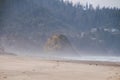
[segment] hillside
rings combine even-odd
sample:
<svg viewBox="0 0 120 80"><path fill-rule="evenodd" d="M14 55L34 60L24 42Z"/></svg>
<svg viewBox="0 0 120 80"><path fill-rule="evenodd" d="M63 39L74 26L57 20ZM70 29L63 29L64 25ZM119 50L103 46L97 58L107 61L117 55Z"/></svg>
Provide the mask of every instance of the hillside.
<svg viewBox="0 0 120 80"><path fill-rule="evenodd" d="M119 44L120 38L120 31L116 29L104 28L95 28L91 29L92 30L86 32L82 32L80 33L78 38L79 42L77 43L79 47L80 51L82 51L86 53L88 55L94 54L95 55L105 55L109 56L114 55L112 56L116 55L120 55L119 53L120 51L120 42Z"/></svg>

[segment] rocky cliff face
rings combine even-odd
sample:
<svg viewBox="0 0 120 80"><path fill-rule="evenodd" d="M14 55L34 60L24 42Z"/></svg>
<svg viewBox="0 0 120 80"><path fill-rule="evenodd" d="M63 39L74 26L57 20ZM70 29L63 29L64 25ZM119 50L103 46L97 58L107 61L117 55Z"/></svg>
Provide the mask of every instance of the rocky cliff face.
<svg viewBox="0 0 120 80"><path fill-rule="evenodd" d="M64 35L58 34L60 35L54 35L49 38L46 43L44 49L45 52L50 53L54 53L60 55L76 55L76 53L71 44L67 37Z"/></svg>

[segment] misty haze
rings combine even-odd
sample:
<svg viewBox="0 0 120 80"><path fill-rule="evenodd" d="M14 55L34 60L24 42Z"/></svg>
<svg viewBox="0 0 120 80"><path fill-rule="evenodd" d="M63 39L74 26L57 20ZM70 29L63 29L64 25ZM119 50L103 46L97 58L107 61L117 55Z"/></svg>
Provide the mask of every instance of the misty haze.
<svg viewBox="0 0 120 80"><path fill-rule="evenodd" d="M0 80L35 80L35 76L43 80L48 80L50 75L46 77L43 77L42 74L38 68L38 66L42 68L44 73L48 73L44 71L50 71L52 74L58 76L54 78L50 78L50 80L72 80L75 78L69 78L66 76L73 76L69 72L69 68L74 74L74 68L81 76L84 75L85 69L89 69L87 74L91 72L89 71L95 67L95 73L96 77L93 77L89 79L84 77L79 79L79 75L75 72L76 75L73 77L77 77L76 80L120 80L120 68L117 66L120 66L120 6L118 5L119 1L115 2L111 0L109 1L109 5L107 5L108 0L103 4L102 0L97 2L96 0L87 1L79 0L0 0L0 60ZM33 77L30 79L24 76L20 77L17 76L11 71L12 67L14 72L19 75L21 71ZM100 72L96 66L102 67L101 71L102 69L107 71L104 73ZM107 74L111 69L110 65L113 67L112 74ZM64 69L67 71L64 79L62 72L64 73ZM83 73L84 74L80 73L80 69L84 67ZM29 72L30 68L34 68L33 72ZM58 72L62 71L60 74L55 71L58 69ZM49 69L43 68L43 65ZM38 76L37 73L33 73L38 70ZM10 66L13 63L14 67ZM55 67L55 70L50 69ZM105 69L103 65L107 66ZM28 65L26 64L28 59ZM98 70L98 75L96 74ZM67 69L64 67L68 67ZM106 76L102 74L108 75ZM6 73L6 77L5 74L3 74Z"/></svg>

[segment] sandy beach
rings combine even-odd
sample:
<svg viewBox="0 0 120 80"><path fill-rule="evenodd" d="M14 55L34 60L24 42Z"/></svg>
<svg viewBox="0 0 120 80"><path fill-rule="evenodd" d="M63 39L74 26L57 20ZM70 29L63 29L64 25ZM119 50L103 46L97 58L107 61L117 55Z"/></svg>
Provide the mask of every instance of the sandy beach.
<svg viewBox="0 0 120 80"><path fill-rule="evenodd" d="M108 64L105 65L94 62L90 63L90 62L84 64L84 62L75 62L59 61L55 61L43 60L38 58L24 57L13 56L9 56L3 55L5 56L0 56L0 80L120 80L120 66L118 64L114 64L114 63L108 65Z"/></svg>

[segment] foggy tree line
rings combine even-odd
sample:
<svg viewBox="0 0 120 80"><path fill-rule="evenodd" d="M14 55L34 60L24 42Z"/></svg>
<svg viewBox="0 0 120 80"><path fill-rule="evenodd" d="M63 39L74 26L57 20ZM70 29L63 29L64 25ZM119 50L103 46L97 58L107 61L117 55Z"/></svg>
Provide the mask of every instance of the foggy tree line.
<svg viewBox="0 0 120 80"><path fill-rule="evenodd" d="M78 29L79 30L88 30L92 28L101 27L113 27L119 29L120 29L120 9L116 8L107 8L105 7L101 8L100 9L99 4L95 9L92 4L87 4L87 2L85 6L84 6L80 3L73 5L73 3L68 1L58 0L36 0L32 1L28 0L18 0L20 1L13 0L9 1L5 0L1 0L1 2L0 2L3 6L2 6L0 6L2 8L0 8L1 13L0 17L2 17L2 10L4 13L4 9L3 5L4 6L8 6L9 8L8 4L6 5L4 4L7 2L11 5L9 6L13 5L14 7L14 4L18 5L20 5L15 7L19 9L18 10L20 9L18 8L25 9L23 8L28 8L28 4L33 6L29 6L30 9L34 11L34 9L38 9L38 11L36 11L36 13L38 12L39 14L39 8L40 8L40 12L47 10L48 10L48 14L46 14L51 16L52 13L52 16L66 24L68 24ZM18 11L17 15L19 13L22 13L22 11L20 12ZM28 16L34 18L36 17L34 16ZM37 16L38 15L34 13L34 15L35 15ZM19 6L23 6L23 7L19 7ZM39 17L39 18L43 15L37 17ZM2 23L2 19L0 19L1 21ZM42 7L42 11L41 8L39 7ZM20 14L23 15L24 17L24 14ZM27 13L27 11L24 12ZM34 5L32 4L35 3Z"/></svg>
<svg viewBox="0 0 120 80"><path fill-rule="evenodd" d="M42 4L50 10L55 16L56 17L62 20L62 21L67 23L73 26L76 26L78 29L87 30L91 28L100 27L112 27L120 29L119 27L120 25L120 10L117 8L107 8L105 7L101 8L100 9L99 4L95 9L92 4L86 4L86 6L83 6L83 5L79 3L75 5L74 6L72 2L65 1L67 2L65 2L62 0L58 1L60 0L54 0L52 1L43 1L43 3Z"/></svg>
<svg viewBox="0 0 120 80"><path fill-rule="evenodd" d="M92 4L86 4L86 6L84 6L80 3L73 5L73 3L71 2L67 2L69 1L64 2L63 0L57 1L59 0L53 0L52 2L51 0L51 4L52 5L46 4L49 5L50 10L51 9L55 16L59 17L61 20L67 23L72 25L73 26L77 26L78 28L79 29L86 30L97 27L112 27L120 29L120 9L116 8L107 8L105 7L101 8L100 9L99 4L95 9ZM47 1L45 2L47 3Z"/></svg>

